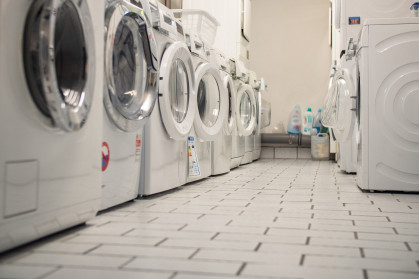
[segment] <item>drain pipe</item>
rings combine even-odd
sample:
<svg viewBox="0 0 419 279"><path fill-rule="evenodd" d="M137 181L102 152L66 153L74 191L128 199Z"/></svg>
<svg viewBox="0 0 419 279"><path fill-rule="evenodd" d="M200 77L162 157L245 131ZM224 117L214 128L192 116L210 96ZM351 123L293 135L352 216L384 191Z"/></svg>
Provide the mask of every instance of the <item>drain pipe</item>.
<svg viewBox="0 0 419 279"><path fill-rule="evenodd" d="M262 146L265 147L303 147L310 148L311 146L311 137L312 136L299 134L300 135L288 134L273 133L269 134L262 134Z"/></svg>

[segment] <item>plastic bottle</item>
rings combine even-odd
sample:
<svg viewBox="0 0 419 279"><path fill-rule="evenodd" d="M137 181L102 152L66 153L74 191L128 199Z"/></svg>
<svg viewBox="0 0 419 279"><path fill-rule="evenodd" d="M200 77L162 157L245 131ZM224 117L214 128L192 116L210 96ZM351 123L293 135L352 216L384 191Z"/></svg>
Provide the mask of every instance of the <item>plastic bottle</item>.
<svg viewBox="0 0 419 279"><path fill-rule="evenodd" d="M312 133L313 135L317 135L317 134L322 132L323 126L321 122L321 114L322 110L320 108L314 118L313 123L313 128Z"/></svg>
<svg viewBox="0 0 419 279"><path fill-rule="evenodd" d="M289 134L300 134L301 132L301 109L299 105L296 105L292 111L290 115L288 125L287 130Z"/></svg>
<svg viewBox="0 0 419 279"><path fill-rule="evenodd" d="M312 134L313 122L313 114L311 110L311 108L308 108L306 112L304 113L303 124L303 129L302 133L305 135L310 135Z"/></svg>

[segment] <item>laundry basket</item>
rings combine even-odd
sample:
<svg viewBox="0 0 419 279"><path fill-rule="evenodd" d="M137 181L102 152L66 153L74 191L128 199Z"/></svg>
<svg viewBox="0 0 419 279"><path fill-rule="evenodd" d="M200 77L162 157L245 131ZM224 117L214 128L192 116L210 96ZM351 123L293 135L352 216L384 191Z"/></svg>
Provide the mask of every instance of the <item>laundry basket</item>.
<svg viewBox="0 0 419 279"><path fill-rule="evenodd" d="M329 160L329 149L330 145L329 140L329 135L325 133L319 133L319 134L311 136L311 151L312 159L315 160Z"/></svg>
<svg viewBox="0 0 419 279"><path fill-rule="evenodd" d="M207 12L203 10L187 9L175 9L171 11L177 16L175 17L180 17L182 22L183 27L186 32L191 32L197 34L204 44L211 46L214 44L215 39L218 26L220 25L216 18Z"/></svg>

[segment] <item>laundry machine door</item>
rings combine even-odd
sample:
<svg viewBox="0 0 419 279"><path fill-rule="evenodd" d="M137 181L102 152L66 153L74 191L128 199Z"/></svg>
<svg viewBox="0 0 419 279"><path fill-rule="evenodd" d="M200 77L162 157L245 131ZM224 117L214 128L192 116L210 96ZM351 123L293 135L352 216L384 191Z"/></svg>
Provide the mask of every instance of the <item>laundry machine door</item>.
<svg viewBox="0 0 419 279"><path fill-rule="evenodd" d="M226 75L224 78L224 87L227 91L228 99L228 110L225 128L224 127L226 135L232 135L233 132L235 128L236 122L236 91L232 77L230 75Z"/></svg>
<svg viewBox="0 0 419 279"><path fill-rule="evenodd" d="M106 111L117 127L122 130L128 132L137 131L142 128L152 111L157 97L157 64L153 61L157 56L155 52L156 48L155 41L152 33L147 24L143 10L124 1L116 1L107 7L105 17L105 26L107 31L105 41L105 77L106 85L104 95L104 103Z"/></svg>
<svg viewBox="0 0 419 279"><path fill-rule="evenodd" d="M52 125L66 132L78 131L86 123L91 106L94 92L95 72L95 52L94 48L92 19L88 8L87 1L79 0L34 0L29 11L25 26L23 42L23 55L26 78L33 100L41 112L46 116L51 119Z"/></svg>
<svg viewBox="0 0 419 279"><path fill-rule="evenodd" d="M242 84L238 89L237 98L236 108L237 116L237 123L238 131L240 136L250 136L253 132L255 128L256 124L256 100L254 94L253 89L250 85L246 84Z"/></svg>
<svg viewBox="0 0 419 279"><path fill-rule="evenodd" d="M228 113L228 96L222 79L219 71L213 64L203 63L196 69L196 85L197 99L196 103L197 109L197 114L194 121L194 127L198 137L203 140L210 141L215 139L223 127Z"/></svg>
<svg viewBox="0 0 419 279"><path fill-rule="evenodd" d="M336 83L336 124L333 128L334 133L338 142L344 142L348 141L351 137L354 131L354 127L356 120L356 88L348 69L345 68L338 73L338 77Z"/></svg>
<svg viewBox="0 0 419 279"><path fill-rule="evenodd" d="M159 107L164 126L170 138L177 140L186 140L194 122L196 107L195 78L195 74L191 55L187 46L184 42L173 42L165 51L162 58L160 66L159 91Z"/></svg>

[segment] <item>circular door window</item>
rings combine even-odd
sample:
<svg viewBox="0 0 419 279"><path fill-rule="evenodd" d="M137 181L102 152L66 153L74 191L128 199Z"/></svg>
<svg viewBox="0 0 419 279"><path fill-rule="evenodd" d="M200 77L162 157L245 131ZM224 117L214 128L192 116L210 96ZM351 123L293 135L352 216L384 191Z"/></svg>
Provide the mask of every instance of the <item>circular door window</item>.
<svg viewBox="0 0 419 279"><path fill-rule="evenodd" d="M182 123L187 115L189 103L189 84L187 70L185 65L181 59L176 59L172 64L170 72L169 80L170 92L170 100L172 116L177 123Z"/></svg>
<svg viewBox="0 0 419 279"><path fill-rule="evenodd" d="M116 125L122 130L129 132L138 130L144 125L147 118L151 113L156 99L156 78L157 74L151 66L151 62L146 59L152 55L146 52L151 50L147 45L153 43L148 37L145 19L141 16L141 10L126 2L118 1L106 9L105 22L107 29L105 45L105 63L107 90L104 95L104 101L107 113Z"/></svg>
<svg viewBox="0 0 419 279"><path fill-rule="evenodd" d="M226 130L227 133L230 134L233 132L235 121L235 112L236 108L235 104L235 98L236 94L235 87L233 81L229 75L227 75L224 79L224 85L227 90L228 96L228 109Z"/></svg>
<svg viewBox="0 0 419 279"><path fill-rule="evenodd" d="M213 127L217 121L220 111L220 90L217 82L212 74L206 73L202 78L199 84L198 88L197 97L197 101L199 114L203 124L208 127Z"/></svg>
<svg viewBox="0 0 419 279"><path fill-rule="evenodd" d="M252 106L248 92L245 92L242 96L240 102L240 120L242 124L242 125L246 130L249 126L251 121L252 115Z"/></svg>
<svg viewBox="0 0 419 279"><path fill-rule="evenodd" d="M24 35L24 59L26 78L33 98L40 111L52 120L53 124L68 132L78 130L86 123L92 100L95 77L95 58L92 39L93 33L88 9L86 1L67 0L59 1L52 1L38 0L33 2L27 18Z"/></svg>

